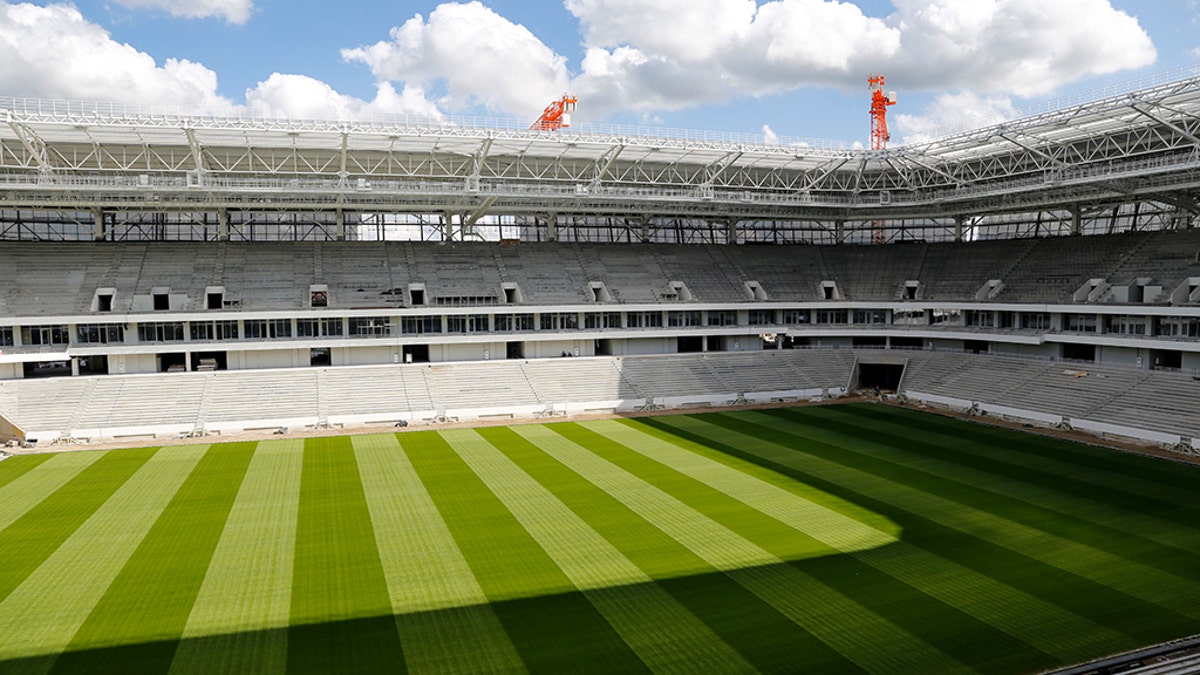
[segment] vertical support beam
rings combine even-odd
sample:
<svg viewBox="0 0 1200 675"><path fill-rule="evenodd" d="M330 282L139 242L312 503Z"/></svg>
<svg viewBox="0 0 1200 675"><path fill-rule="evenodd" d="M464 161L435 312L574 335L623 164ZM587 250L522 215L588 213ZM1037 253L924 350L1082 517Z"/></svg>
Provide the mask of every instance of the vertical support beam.
<svg viewBox="0 0 1200 675"><path fill-rule="evenodd" d="M964 240L965 222L965 217L961 215L954 216L954 240L956 243L960 243Z"/></svg>
<svg viewBox="0 0 1200 675"><path fill-rule="evenodd" d="M345 216L345 212L341 209L336 209L335 216L336 240L343 241L346 239Z"/></svg>
<svg viewBox="0 0 1200 675"><path fill-rule="evenodd" d="M222 209L217 210L218 222L218 241L229 241L229 215L227 209Z"/></svg>
<svg viewBox="0 0 1200 675"><path fill-rule="evenodd" d="M547 215L547 223L546 228L548 241L554 242L558 240L558 214L552 213Z"/></svg>
<svg viewBox="0 0 1200 675"><path fill-rule="evenodd" d="M726 231L726 244L737 244L737 219L732 218L725 221Z"/></svg>
<svg viewBox="0 0 1200 675"><path fill-rule="evenodd" d="M95 241L103 241L106 236L105 216L103 210L99 208L92 208L93 224L93 237Z"/></svg>
<svg viewBox="0 0 1200 675"><path fill-rule="evenodd" d="M640 228L641 232L640 234L642 243L646 243L650 241L650 225L651 217L643 215L639 218L640 222Z"/></svg>
<svg viewBox="0 0 1200 675"><path fill-rule="evenodd" d="M1070 207L1071 219L1071 227L1070 234L1074 236L1082 234L1082 211L1080 206L1076 204Z"/></svg>
<svg viewBox="0 0 1200 675"><path fill-rule="evenodd" d="M838 245L844 243L846 238L845 225L845 221L837 220L835 223L835 241Z"/></svg>

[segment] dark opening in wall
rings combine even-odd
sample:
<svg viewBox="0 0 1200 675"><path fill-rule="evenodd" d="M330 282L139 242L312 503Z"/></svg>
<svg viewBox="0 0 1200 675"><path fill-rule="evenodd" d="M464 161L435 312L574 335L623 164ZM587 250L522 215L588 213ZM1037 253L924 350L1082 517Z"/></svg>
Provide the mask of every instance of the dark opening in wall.
<svg viewBox="0 0 1200 675"><path fill-rule="evenodd" d="M984 354L989 353L990 345L988 341L968 340L964 342L964 351L967 352L977 354Z"/></svg>
<svg viewBox="0 0 1200 675"><path fill-rule="evenodd" d="M111 312L113 303L113 294L109 293L102 293L97 295L97 310L100 312Z"/></svg>
<svg viewBox="0 0 1200 675"><path fill-rule="evenodd" d="M857 385L859 389L873 389L877 387L882 390L895 391L898 387L902 379L905 366L901 364L885 364L859 363L859 376Z"/></svg>
<svg viewBox="0 0 1200 675"><path fill-rule="evenodd" d="M210 310L218 310L223 309L224 306L223 293L217 292L209 292L206 297L206 308Z"/></svg>
<svg viewBox="0 0 1200 675"><path fill-rule="evenodd" d="M703 336L693 335L687 336L677 336L677 351L680 353L694 353L703 351L704 344L704 340Z"/></svg>
<svg viewBox="0 0 1200 675"><path fill-rule="evenodd" d="M410 289L411 303L414 306L423 306L425 303L425 293L424 289L418 288Z"/></svg>
<svg viewBox="0 0 1200 675"><path fill-rule="evenodd" d="M170 309L169 294L157 292L153 294L153 309L156 311L166 311Z"/></svg>
<svg viewBox="0 0 1200 675"><path fill-rule="evenodd" d="M1063 359L1092 362L1095 362L1095 345L1089 344L1081 344L1065 343L1061 345L1062 351L1061 355Z"/></svg>

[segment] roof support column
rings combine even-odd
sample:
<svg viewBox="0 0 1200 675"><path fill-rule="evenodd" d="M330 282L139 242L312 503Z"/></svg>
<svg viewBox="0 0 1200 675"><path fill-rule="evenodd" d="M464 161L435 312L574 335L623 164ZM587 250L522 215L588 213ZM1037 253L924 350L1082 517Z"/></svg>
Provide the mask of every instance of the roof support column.
<svg viewBox="0 0 1200 675"><path fill-rule="evenodd" d="M845 229L845 221L841 220L837 220L834 224L835 243L840 244L845 243L846 236Z"/></svg>
<svg viewBox="0 0 1200 675"><path fill-rule="evenodd" d="M639 218L641 242L645 243L649 242L651 237L650 228L650 224L651 218L648 216L642 216Z"/></svg>
<svg viewBox="0 0 1200 675"><path fill-rule="evenodd" d="M732 218L725 221L726 233L726 244L737 244L737 219Z"/></svg>
<svg viewBox="0 0 1200 675"><path fill-rule="evenodd" d="M93 223L93 237L95 241L103 241L106 236L105 218L103 210L99 208L92 209Z"/></svg>
<svg viewBox="0 0 1200 675"><path fill-rule="evenodd" d="M964 237L965 221L965 217L961 215L954 216L954 241L958 243L962 242Z"/></svg>
<svg viewBox="0 0 1200 675"><path fill-rule="evenodd" d="M1071 225L1070 234L1073 236L1082 235L1082 210L1078 204L1070 206L1071 220Z"/></svg>
<svg viewBox="0 0 1200 675"><path fill-rule="evenodd" d="M217 209L218 225L218 241L229 241L229 218L228 209Z"/></svg>
<svg viewBox="0 0 1200 675"><path fill-rule="evenodd" d="M344 241L346 237L345 218L345 212L341 209L336 209L335 216L336 240L340 241Z"/></svg>
<svg viewBox="0 0 1200 675"><path fill-rule="evenodd" d="M552 213L546 217L546 231L547 241L554 242L558 240L558 214Z"/></svg>

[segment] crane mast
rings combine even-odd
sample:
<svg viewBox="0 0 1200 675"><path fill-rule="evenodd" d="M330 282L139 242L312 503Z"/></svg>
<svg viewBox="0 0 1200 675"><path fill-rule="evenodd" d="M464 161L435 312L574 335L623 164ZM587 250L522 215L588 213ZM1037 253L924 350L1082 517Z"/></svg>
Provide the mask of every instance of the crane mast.
<svg viewBox="0 0 1200 675"><path fill-rule="evenodd" d="M872 97L870 111L871 122L870 143L871 150L884 150L890 137L887 125L887 108L896 103L897 99L895 91L884 94L885 77L881 74L873 74L868 76L868 84ZM872 222L873 242L877 244L885 244L887 239L883 221L877 220Z"/></svg>

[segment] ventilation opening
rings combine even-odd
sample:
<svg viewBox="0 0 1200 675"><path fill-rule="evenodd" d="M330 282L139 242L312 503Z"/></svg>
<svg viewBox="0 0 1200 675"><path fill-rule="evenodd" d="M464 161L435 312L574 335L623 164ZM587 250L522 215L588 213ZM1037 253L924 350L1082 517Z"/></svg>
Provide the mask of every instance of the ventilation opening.
<svg viewBox="0 0 1200 675"><path fill-rule="evenodd" d="M590 282L589 287L592 301L597 302L610 302L612 298L604 283L600 282Z"/></svg>
<svg viewBox="0 0 1200 675"><path fill-rule="evenodd" d="M905 281L905 285L903 291L903 300L916 300L918 291L920 286L920 281Z"/></svg>
<svg viewBox="0 0 1200 675"><path fill-rule="evenodd" d="M426 304L425 289L424 284L414 284L409 286L410 302L411 306L422 306Z"/></svg>
<svg viewBox="0 0 1200 675"><path fill-rule="evenodd" d="M764 301L769 299L767 293L757 281L746 281L746 287L752 299L759 301Z"/></svg>
<svg viewBox="0 0 1200 675"><path fill-rule="evenodd" d="M96 311L101 312L112 312L114 294L110 292L98 292L96 298Z"/></svg>
<svg viewBox="0 0 1200 675"><path fill-rule="evenodd" d="M836 282L834 281L822 281L820 287L820 298L826 300L839 300L843 299Z"/></svg>
<svg viewBox="0 0 1200 675"><path fill-rule="evenodd" d="M169 292L156 290L152 293L153 305L153 311L168 311L170 308Z"/></svg>
<svg viewBox="0 0 1200 675"><path fill-rule="evenodd" d="M323 308L328 307L328 287L325 285L312 285L310 288L310 307L315 308Z"/></svg>
<svg viewBox="0 0 1200 675"><path fill-rule="evenodd" d="M522 302L522 295L517 284L510 283L502 284L502 290L505 304L518 304Z"/></svg>
<svg viewBox="0 0 1200 675"><path fill-rule="evenodd" d="M668 295L673 295L676 300L685 302L693 300L693 295L687 287L685 283L681 281L672 281L670 284L670 290Z"/></svg>
<svg viewBox="0 0 1200 675"><path fill-rule="evenodd" d="M205 291L205 307L209 310L219 310L223 309L225 305L224 296L224 287L207 287Z"/></svg>

